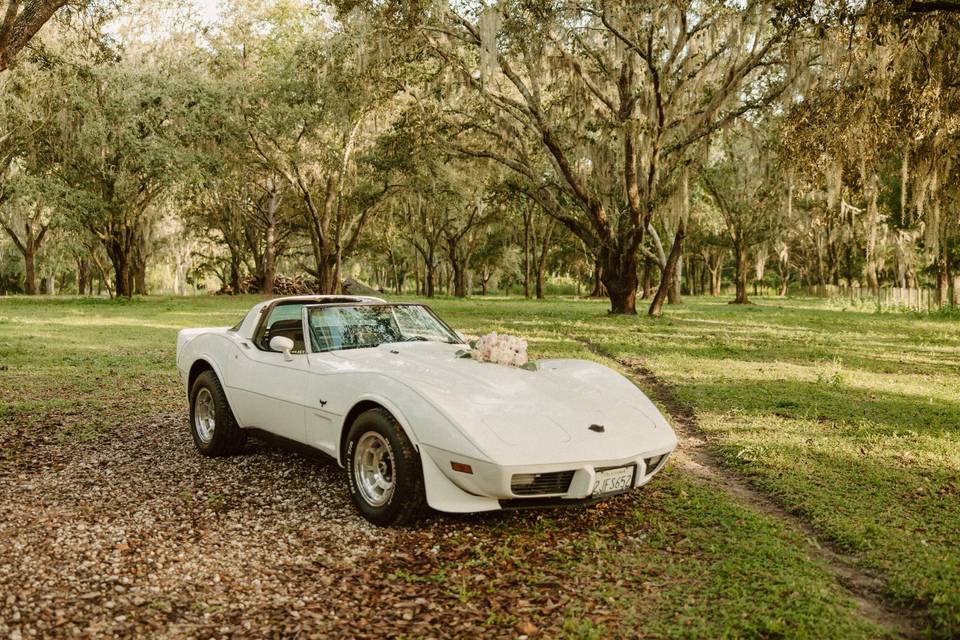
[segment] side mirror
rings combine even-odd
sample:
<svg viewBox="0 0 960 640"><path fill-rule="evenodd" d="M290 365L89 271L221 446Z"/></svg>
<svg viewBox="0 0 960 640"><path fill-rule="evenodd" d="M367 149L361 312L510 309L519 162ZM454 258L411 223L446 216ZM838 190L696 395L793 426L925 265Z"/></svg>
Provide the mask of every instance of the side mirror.
<svg viewBox="0 0 960 640"><path fill-rule="evenodd" d="M291 351L294 347L294 342L289 338L282 336L274 336L269 343L270 349L274 351L283 353L285 361L292 361Z"/></svg>

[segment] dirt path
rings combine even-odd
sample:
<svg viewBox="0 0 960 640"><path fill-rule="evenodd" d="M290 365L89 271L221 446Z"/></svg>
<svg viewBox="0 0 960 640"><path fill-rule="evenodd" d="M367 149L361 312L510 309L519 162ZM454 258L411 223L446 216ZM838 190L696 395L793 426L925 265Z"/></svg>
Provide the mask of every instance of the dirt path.
<svg viewBox="0 0 960 640"><path fill-rule="evenodd" d="M807 543L807 550L812 559L822 562L845 588L865 618L903 637L910 638L923 637L926 625L923 613L898 607L889 601L884 592L885 583L882 578L857 566L852 558L841 553L829 543L819 538L817 533L807 521L787 511L768 495L754 488L720 463L710 451L703 431L692 408L679 400L670 385L659 378L637 358L616 357L586 338L575 338L597 355L614 362L627 371L640 386L651 391L655 398L667 411L681 443L672 458L673 462L692 475L727 492L737 501L761 513L774 517L802 536Z"/></svg>

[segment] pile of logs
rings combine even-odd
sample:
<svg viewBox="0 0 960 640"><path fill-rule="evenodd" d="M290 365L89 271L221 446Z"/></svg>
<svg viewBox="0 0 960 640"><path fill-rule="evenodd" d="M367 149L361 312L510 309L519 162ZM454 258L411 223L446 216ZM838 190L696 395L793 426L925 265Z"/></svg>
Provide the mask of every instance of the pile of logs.
<svg viewBox="0 0 960 640"><path fill-rule="evenodd" d="M319 281L302 274L291 276L279 274L274 279L273 295L280 296L312 294L319 292ZM218 294L245 294L262 292L261 283L253 275L247 275L240 280L238 291L234 291L229 283L224 283Z"/></svg>
<svg viewBox="0 0 960 640"><path fill-rule="evenodd" d="M280 296L315 294L320 293L319 281L304 274L299 274L292 276L278 274L274 280L273 295ZM229 283L224 283L218 293L226 295L262 293L262 288L258 279L248 274L240 280L238 291L234 291ZM377 295L377 291L361 282L348 277L341 285L341 293L356 295Z"/></svg>

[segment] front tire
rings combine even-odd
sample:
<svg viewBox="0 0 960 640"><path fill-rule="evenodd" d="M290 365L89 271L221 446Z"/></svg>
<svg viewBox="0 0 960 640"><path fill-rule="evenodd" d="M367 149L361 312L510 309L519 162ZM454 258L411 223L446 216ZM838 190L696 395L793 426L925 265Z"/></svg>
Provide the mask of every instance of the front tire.
<svg viewBox="0 0 960 640"><path fill-rule="evenodd" d="M207 370L198 375L191 389L190 398L190 420L191 430L196 448L202 455L214 457L231 455L241 449L245 441L245 435L239 427L231 409L219 380L213 371Z"/></svg>
<svg viewBox="0 0 960 640"><path fill-rule="evenodd" d="M414 523L421 518L426 508L424 480L420 457L401 427L390 413L383 409L370 409L356 418L349 432L346 454L349 490L356 507L367 520L378 526L400 526Z"/></svg>

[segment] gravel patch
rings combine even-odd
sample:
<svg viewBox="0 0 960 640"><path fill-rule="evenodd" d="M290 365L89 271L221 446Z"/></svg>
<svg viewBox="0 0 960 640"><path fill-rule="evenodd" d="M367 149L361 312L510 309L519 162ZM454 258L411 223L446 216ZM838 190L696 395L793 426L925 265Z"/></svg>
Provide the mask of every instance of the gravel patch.
<svg viewBox="0 0 960 640"><path fill-rule="evenodd" d="M210 636L281 631L302 617L328 618L330 592L345 575L355 574L369 556L393 549L399 532L372 527L355 513L340 470L333 462L279 450L252 440L243 454L227 459L206 459L195 453L183 413L157 416L92 443L70 447L40 440L0 474L0 638L94 635Z"/></svg>
<svg viewBox="0 0 960 640"><path fill-rule="evenodd" d="M588 615L599 624L615 624L617 618L606 595L587 588L600 580L623 586L620 570L580 551L598 534L623 543L631 554L638 539L624 534L622 522L650 492L636 492L600 508L551 511L557 534L528 545L523 531L538 531L544 512L495 513L467 516L432 516L413 529L380 529L369 524L354 511L342 470L327 458L307 456L251 440L242 454L222 459L206 459L195 452L183 410L153 415L88 443L62 442L36 428L3 430L8 455L0 458L0 639L67 637L232 638L255 637L443 638L454 637L514 638L568 635L571 616Z"/></svg>

